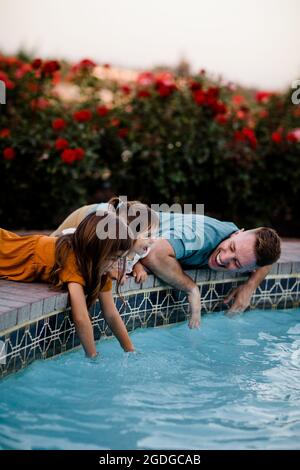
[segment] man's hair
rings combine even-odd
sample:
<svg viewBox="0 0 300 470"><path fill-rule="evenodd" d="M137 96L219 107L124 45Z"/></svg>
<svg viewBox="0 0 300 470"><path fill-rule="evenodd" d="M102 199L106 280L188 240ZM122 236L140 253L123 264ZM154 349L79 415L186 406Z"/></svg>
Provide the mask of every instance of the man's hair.
<svg viewBox="0 0 300 470"><path fill-rule="evenodd" d="M275 230L267 227L261 227L254 230L256 237L255 247L254 247L256 259L256 264L260 267L273 264L279 259L281 252L281 242L280 238Z"/></svg>

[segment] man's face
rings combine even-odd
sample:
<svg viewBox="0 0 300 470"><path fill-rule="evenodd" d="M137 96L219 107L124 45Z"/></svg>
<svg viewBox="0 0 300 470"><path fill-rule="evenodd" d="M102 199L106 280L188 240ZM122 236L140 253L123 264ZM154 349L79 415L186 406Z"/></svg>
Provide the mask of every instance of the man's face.
<svg viewBox="0 0 300 470"><path fill-rule="evenodd" d="M237 231L219 244L210 256L208 262L209 268L218 271L244 272L251 271L257 268L256 263L255 252L254 250L256 237L254 232L248 231Z"/></svg>

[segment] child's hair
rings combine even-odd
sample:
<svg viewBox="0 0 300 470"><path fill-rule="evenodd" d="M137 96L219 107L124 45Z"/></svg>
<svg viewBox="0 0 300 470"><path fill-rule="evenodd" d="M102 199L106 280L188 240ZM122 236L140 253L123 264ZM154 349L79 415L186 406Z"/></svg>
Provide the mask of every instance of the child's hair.
<svg viewBox="0 0 300 470"><path fill-rule="evenodd" d="M105 274L114 258L118 258L131 249L133 245L133 240L127 225L122 219L112 212L107 212L100 215L93 213L83 219L73 234L62 235L57 238L55 250L55 263L51 272L51 281L55 286L60 286L59 273L64 267L70 252L73 252L80 272L85 282L85 292L87 295L87 303L88 307L96 301L107 279ZM103 227L113 228L116 237L100 238L98 233L100 225ZM125 271L126 263L124 258L123 267L123 276Z"/></svg>
<svg viewBox="0 0 300 470"><path fill-rule="evenodd" d="M139 201L124 201L118 197L113 197L108 201L109 209L116 213L119 217L125 220L131 231L132 235L135 240L137 239L139 235L156 230L159 225L159 217L157 213L148 206L144 204Z"/></svg>

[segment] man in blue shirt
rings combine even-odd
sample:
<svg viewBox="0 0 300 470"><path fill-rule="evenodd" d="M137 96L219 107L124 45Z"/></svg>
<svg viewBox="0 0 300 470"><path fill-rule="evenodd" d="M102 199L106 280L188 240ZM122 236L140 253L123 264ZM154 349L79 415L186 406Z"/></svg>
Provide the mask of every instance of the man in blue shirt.
<svg viewBox="0 0 300 470"><path fill-rule="evenodd" d="M173 214L160 212L160 238L156 241L148 255L141 260L142 264L167 283L187 293L191 316L189 324L191 328L199 327L200 323L201 302L199 290L194 281L183 271L183 267L190 268L206 267L218 271L243 272L252 272L247 282L232 291L230 295L225 299L225 304L234 299L230 312L244 311L249 305L251 297L254 291L269 272L273 263L277 261L280 255L280 238L273 229L262 227L250 230L239 229L234 223L220 221L206 216L195 214Z"/></svg>

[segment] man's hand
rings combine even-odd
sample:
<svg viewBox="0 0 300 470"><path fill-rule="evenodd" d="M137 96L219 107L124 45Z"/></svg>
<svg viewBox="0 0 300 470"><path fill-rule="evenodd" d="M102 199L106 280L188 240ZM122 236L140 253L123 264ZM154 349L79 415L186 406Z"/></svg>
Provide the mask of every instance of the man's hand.
<svg viewBox="0 0 300 470"><path fill-rule="evenodd" d="M240 286L232 291L223 302L226 304L231 300L234 299L234 302L229 311L229 314L234 314L238 312L243 312L250 304L251 297L254 292L260 284L270 271L273 265L267 265L269 266L260 267L255 270L251 275L249 279L245 284Z"/></svg>
<svg viewBox="0 0 300 470"><path fill-rule="evenodd" d="M194 328L198 328L200 327L201 319L201 303L200 294L198 286L195 286L188 294L188 298L190 309L191 317L189 321L189 328L193 329Z"/></svg>
<svg viewBox="0 0 300 470"><path fill-rule="evenodd" d="M197 315L191 316L190 320L189 321L189 328L192 329L199 328L201 323L201 315L199 314Z"/></svg>
<svg viewBox="0 0 300 470"><path fill-rule="evenodd" d="M229 314L234 314L236 313L245 311L246 308L250 305L251 297L255 289L250 285L250 287L247 283L245 284L240 286L236 288L224 299L224 303L227 304L232 300L234 300L234 301L231 307L228 311Z"/></svg>

